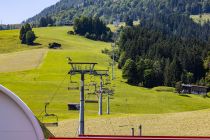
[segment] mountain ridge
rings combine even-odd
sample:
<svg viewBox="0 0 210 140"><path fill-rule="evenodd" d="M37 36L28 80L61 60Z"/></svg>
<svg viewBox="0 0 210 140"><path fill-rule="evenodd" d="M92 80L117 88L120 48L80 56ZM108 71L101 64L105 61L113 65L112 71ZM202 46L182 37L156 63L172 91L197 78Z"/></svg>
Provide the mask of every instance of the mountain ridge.
<svg viewBox="0 0 210 140"><path fill-rule="evenodd" d="M41 17L52 16L56 21L56 25L61 25L70 22L72 22L74 18L82 15L87 16L98 16L107 23L111 23L116 20L124 21L127 15L134 20L141 19L154 14L158 12L159 13L176 13L189 15L193 15L203 13L210 13L210 2L206 0L187 0L183 1L173 0L102 0L104 1L98 0L61 0L56 4L44 9L42 12L28 19L27 22L38 22Z"/></svg>

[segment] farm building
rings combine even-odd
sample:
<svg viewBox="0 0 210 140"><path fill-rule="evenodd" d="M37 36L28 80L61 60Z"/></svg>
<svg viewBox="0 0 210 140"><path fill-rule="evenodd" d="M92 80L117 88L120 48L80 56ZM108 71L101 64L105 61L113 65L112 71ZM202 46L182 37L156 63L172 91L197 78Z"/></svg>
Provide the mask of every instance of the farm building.
<svg viewBox="0 0 210 140"><path fill-rule="evenodd" d="M44 136L41 128L36 118L33 114L32 112L22 100L12 92L1 85L0 86L0 139L3 140L44 140Z"/></svg>
<svg viewBox="0 0 210 140"><path fill-rule="evenodd" d="M208 87L204 86L193 85L187 84L182 84L182 88L181 93L188 94L196 94L203 95L207 95L207 93Z"/></svg>

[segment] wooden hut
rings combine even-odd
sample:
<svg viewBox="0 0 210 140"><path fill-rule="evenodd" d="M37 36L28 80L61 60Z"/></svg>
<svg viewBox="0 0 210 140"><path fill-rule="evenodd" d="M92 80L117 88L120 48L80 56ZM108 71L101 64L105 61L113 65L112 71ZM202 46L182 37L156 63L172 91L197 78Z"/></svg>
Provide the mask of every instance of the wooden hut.
<svg viewBox="0 0 210 140"><path fill-rule="evenodd" d="M204 86L193 85L187 84L182 84L182 88L181 93L188 94L196 94L203 95L207 95L208 87Z"/></svg>

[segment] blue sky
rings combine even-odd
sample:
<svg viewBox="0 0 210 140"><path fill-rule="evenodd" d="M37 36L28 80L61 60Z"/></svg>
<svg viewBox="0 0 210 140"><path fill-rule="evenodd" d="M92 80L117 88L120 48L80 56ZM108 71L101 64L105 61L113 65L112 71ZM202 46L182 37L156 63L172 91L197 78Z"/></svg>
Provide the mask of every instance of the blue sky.
<svg viewBox="0 0 210 140"><path fill-rule="evenodd" d="M45 8L54 4L60 0L1 0L0 5L0 25L2 21L3 24L11 24L20 23L24 20L37 14L43 10Z"/></svg>

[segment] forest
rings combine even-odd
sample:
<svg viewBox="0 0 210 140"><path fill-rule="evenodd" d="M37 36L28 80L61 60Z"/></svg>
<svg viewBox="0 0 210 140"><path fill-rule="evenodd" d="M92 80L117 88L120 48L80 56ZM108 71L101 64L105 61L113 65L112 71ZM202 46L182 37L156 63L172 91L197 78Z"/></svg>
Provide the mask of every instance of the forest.
<svg viewBox="0 0 210 140"><path fill-rule="evenodd" d="M42 16L51 16L55 21L55 25L65 25L74 21L75 34L79 34L91 39L107 41L108 30L103 23L111 23L116 20L126 22L126 27L121 28L118 39L116 41L118 48L117 54L118 67L123 70L123 77L128 80L128 83L151 88L152 87L165 85L166 86L175 86L177 82L187 83L185 84L195 83L203 85L207 85L208 75L209 68L204 66L208 57L208 52L210 49L209 41L210 31L210 22L208 21L202 24L196 23L190 18L190 15L198 15L202 16L202 13L210 13L210 2L207 0L145 0L83 0L74 1L66 0L61 0L57 4L45 9L39 14L29 19L28 22L34 22L39 21ZM129 22L135 20L140 20L140 25L135 26ZM101 22L100 32L99 34L98 28ZM93 22L95 18L97 22Z"/></svg>
<svg viewBox="0 0 210 140"><path fill-rule="evenodd" d="M0 30L9 30L16 29L20 29L22 25L20 24L0 24Z"/></svg>
<svg viewBox="0 0 210 140"><path fill-rule="evenodd" d="M76 18L74 21L74 27L73 25L74 31L75 33L86 37L86 38L94 40L109 41L113 40L112 39L112 33L109 27L105 27L107 26L98 18L97 17L93 18L86 17L82 16L84 17Z"/></svg>
<svg viewBox="0 0 210 140"><path fill-rule="evenodd" d="M141 26L126 27L123 29L120 35L118 44L119 48L119 68L122 68L123 72L123 77L128 79L128 83L141 86L149 87L149 88L162 85L169 86L175 86L176 83L180 81L187 84L194 83L199 83L201 79L205 78L206 70L204 66L204 62L210 49L208 35L209 37L209 32L204 30L209 29L209 25L203 26L190 22L183 17L179 17L175 16L169 20L164 20L164 16L160 15L163 17L153 19L153 22L143 21ZM183 22L183 24L178 24L178 22ZM186 23L189 26L186 29ZM200 39L201 36L204 39ZM162 21L167 21L165 23Z"/></svg>
<svg viewBox="0 0 210 140"><path fill-rule="evenodd" d="M203 41L207 41L209 40L210 32L210 23L209 21L203 24L203 25L195 23L192 19L185 15L175 14L168 14L163 13L159 14L154 14L154 15L142 20L140 25L149 29L160 31L164 34L167 35L171 36L172 35L179 37L180 37L183 39L189 39L196 38Z"/></svg>
<svg viewBox="0 0 210 140"><path fill-rule="evenodd" d="M134 20L139 20L144 19L150 17L156 13L165 13L170 14L174 13L183 14L188 15L186 16L204 13L210 13L210 1L206 0L149 0L95 0L62 0L54 5L45 9L39 14L33 17L28 19L27 22L32 22L38 24L39 20L43 17L52 16L56 21L56 25L64 25L72 22L76 18L82 15L92 17L96 16L103 20L103 21L107 23L111 23L116 20L125 21L127 16L128 16Z"/></svg>

